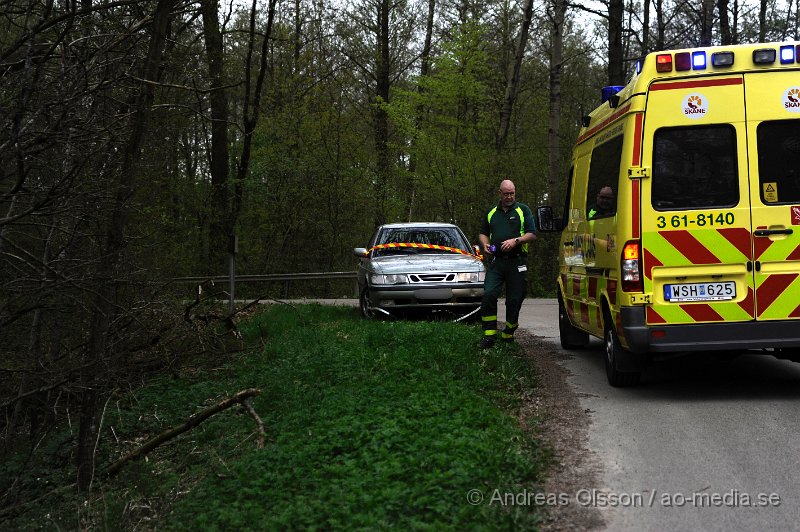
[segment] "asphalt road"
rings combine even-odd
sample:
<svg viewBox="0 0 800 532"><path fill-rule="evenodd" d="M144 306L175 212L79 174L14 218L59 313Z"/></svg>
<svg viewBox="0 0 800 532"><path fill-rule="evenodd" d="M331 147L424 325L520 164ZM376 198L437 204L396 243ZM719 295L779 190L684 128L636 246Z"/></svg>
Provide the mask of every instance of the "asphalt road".
<svg viewBox="0 0 800 532"><path fill-rule="evenodd" d="M563 361L583 408L590 410L589 447L602 463L601 486L586 486L583 503L600 508L609 530L673 530L678 531L729 530L797 530L800 522L800 415L800 364L775 359L771 356L743 355L729 361L708 355L655 364L644 373L641 385L632 389L616 389L608 385L604 374L602 345L597 339L588 350L570 352L572 356ZM558 342L556 301L552 300L528 300L523 307L519 324L534 334Z"/></svg>

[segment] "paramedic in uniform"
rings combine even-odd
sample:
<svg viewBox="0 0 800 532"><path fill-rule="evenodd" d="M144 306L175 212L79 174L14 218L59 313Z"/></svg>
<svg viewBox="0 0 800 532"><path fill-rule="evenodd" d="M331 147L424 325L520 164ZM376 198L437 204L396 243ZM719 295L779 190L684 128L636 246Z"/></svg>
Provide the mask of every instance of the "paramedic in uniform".
<svg viewBox="0 0 800 532"><path fill-rule="evenodd" d="M500 336L504 340L513 342L513 335L518 326L519 312L527 291L527 256L529 243L535 240L535 224L531 210L527 205L516 202L514 183L509 180L503 180L499 187L499 203L488 210L483 218L479 239L484 252L489 259L484 286L484 293L481 309L481 317L484 335L480 343L480 348L487 348L494 345L498 334L497 325L497 300L504 283L506 294L506 320L505 327ZM495 246L494 253L490 249L491 245Z"/></svg>
<svg viewBox="0 0 800 532"><path fill-rule="evenodd" d="M589 209L589 220L611 216L615 213L614 195L612 187L608 185L604 185L599 191L596 197L596 202L595 206Z"/></svg>

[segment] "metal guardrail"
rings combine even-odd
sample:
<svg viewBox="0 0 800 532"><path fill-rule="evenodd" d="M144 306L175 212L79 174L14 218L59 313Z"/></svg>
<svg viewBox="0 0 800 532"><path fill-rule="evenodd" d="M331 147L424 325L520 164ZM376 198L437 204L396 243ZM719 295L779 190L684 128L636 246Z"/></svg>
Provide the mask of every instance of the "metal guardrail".
<svg viewBox="0 0 800 532"><path fill-rule="evenodd" d="M234 279L237 282L282 281L307 280L344 279L356 280L356 271L350 272L333 272L311 273L295 273L248 275L236 275ZM199 276L174 278L172 282L179 283L185 283L198 284L210 280L215 282L226 282L230 281L230 276L226 275L219 275L217 276Z"/></svg>
<svg viewBox="0 0 800 532"><path fill-rule="evenodd" d="M211 281L215 283L228 283L228 292L229 308L232 313L235 305L236 284L244 282L284 282L284 297L288 297L289 289L289 284L293 281L342 279L353 280L355 297L358 298L357 273L353 272L326 272L316 273L308 272L275 274L237 275L199 276L174 278L173 282L180 284L193 284L198 285L207 281Z"/></svg>

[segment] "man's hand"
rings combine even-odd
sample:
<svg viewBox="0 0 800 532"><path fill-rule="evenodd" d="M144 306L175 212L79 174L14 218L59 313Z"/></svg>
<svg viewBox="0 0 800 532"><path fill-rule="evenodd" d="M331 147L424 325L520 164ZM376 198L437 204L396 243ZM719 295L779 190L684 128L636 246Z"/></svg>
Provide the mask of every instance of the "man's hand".
<svg viewBox="0 0 800 532"><path fill-rule="evenodd" d="M514 238L503 241L501 245L501 250L505 253L507 253L511 251L517 244L517 238Z"/></svg>

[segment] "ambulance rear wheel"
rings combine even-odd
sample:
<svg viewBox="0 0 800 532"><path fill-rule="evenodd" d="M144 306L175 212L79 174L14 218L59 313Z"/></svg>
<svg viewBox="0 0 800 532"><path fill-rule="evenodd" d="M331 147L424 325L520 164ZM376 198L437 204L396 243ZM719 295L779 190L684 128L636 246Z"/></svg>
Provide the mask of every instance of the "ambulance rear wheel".
<svg viewBox="0 0 800 532"><path fill-rule="evenodd" d="M571 349L584 348L588 346L590 339L588 333L582 331L574 326L570 321L564 304L560 296L558 300L559 306L559 324L560 342L563 349Z"/></svg>
<svg viewBox="0 0 800 532"><path fill-rule="evenodd" d="M629 387L638 384L640 377L640 372L623 372L618 370L618 360L623 354L624 349L621 344L614 323L606 313L605 336L605 365L608 382L611 386L618 387Z"/></svg>

